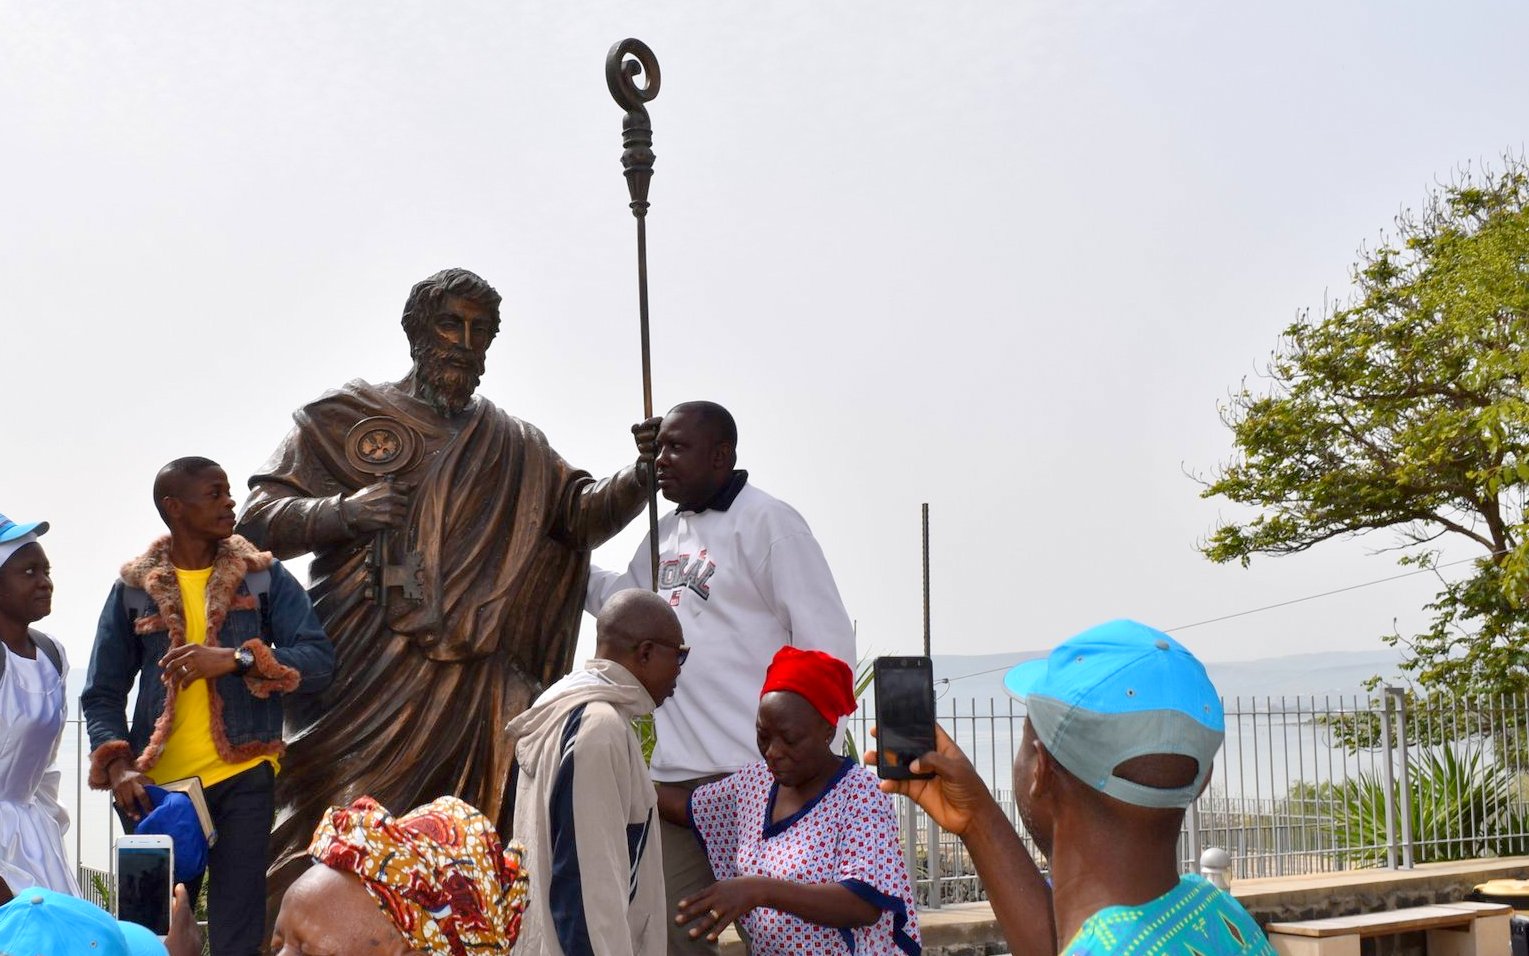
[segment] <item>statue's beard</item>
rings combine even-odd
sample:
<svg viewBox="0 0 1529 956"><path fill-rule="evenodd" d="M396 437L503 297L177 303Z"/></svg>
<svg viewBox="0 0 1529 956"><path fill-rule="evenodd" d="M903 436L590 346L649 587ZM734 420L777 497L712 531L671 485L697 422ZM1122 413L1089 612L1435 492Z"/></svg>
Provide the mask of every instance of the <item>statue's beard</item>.
<svg viewBox="0 0 1529 956"><path fill-rule="evenodd" d="M484 371L484 356L479 352L450 348L423 346L415 354L416 378L422 398L443 414L453 416L464 411L470 402ZM469 367L457 364L464 359L470 363Z"/></svg>

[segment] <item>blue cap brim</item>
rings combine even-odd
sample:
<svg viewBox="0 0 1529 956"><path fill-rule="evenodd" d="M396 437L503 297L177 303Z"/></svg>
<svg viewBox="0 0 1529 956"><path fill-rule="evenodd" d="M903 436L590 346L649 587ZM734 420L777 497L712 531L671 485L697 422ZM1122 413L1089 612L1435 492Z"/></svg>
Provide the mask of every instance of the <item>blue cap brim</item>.
<svg viewBox="0 0 1529 956"><path fill-rule="evenodd" d="M12 524L0 530L0 545L9 542L34 532L40 536L48 531L50 525L46 521L23 524Z"/></svg>
<svg viewBox="0 0 1529 956"><path fill-rule="evenodd" d="M157 935L147 928L129 921L117 921L126 943L129 956L164 956L166 948Z"/></svg>
<svg viewBox="0 0 1529 956"><path fill-rule="evenodd" d="M1025 700L1039 683L1043 681L1048 671L1049 657L1042 657L1015 665L1004 675L1003 684L1005 691L1011 696L1020 700Z"/></svg>

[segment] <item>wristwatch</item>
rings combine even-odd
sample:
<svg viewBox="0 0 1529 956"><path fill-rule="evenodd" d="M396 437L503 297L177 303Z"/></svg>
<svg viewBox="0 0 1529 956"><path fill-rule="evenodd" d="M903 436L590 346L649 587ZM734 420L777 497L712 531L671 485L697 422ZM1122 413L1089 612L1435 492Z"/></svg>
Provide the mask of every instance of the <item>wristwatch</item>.
<svg viewBox="0 0 1529 956"><path fill-rule="evenodd" d="M234 672L236 676L243 676L254 664L254 656L252 651L246 647L240 647L235 650L235 662L236 668Z"/></svg>

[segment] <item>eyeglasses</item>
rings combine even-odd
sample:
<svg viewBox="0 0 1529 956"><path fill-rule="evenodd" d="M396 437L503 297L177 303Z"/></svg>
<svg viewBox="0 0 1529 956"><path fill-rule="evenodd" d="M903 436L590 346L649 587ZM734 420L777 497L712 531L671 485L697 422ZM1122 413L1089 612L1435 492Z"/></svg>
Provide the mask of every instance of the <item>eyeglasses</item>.
<svg viewBox="0 0 1529 956"><path fill-rule="evenodd" d="M691 650L690 646L682 643L677 645L656 641L650 641L649 643L666 648L675 652L677 665L682 667L688 658Z"/></svg>

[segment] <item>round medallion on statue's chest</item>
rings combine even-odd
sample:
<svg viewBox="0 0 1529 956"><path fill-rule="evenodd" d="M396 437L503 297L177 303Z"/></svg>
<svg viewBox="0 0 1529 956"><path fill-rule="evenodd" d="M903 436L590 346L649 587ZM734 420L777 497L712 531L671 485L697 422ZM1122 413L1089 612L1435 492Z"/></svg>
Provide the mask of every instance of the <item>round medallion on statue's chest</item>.
<svg viewBox="0 0 1529 956"><path fill-rule="evenodd" d="M412 429L395 419L384 416L365 418L350 429L345 440L345 452L349 464L363 473L380 476L396 473L408 467L418 451L419 443Z"/></svg>

